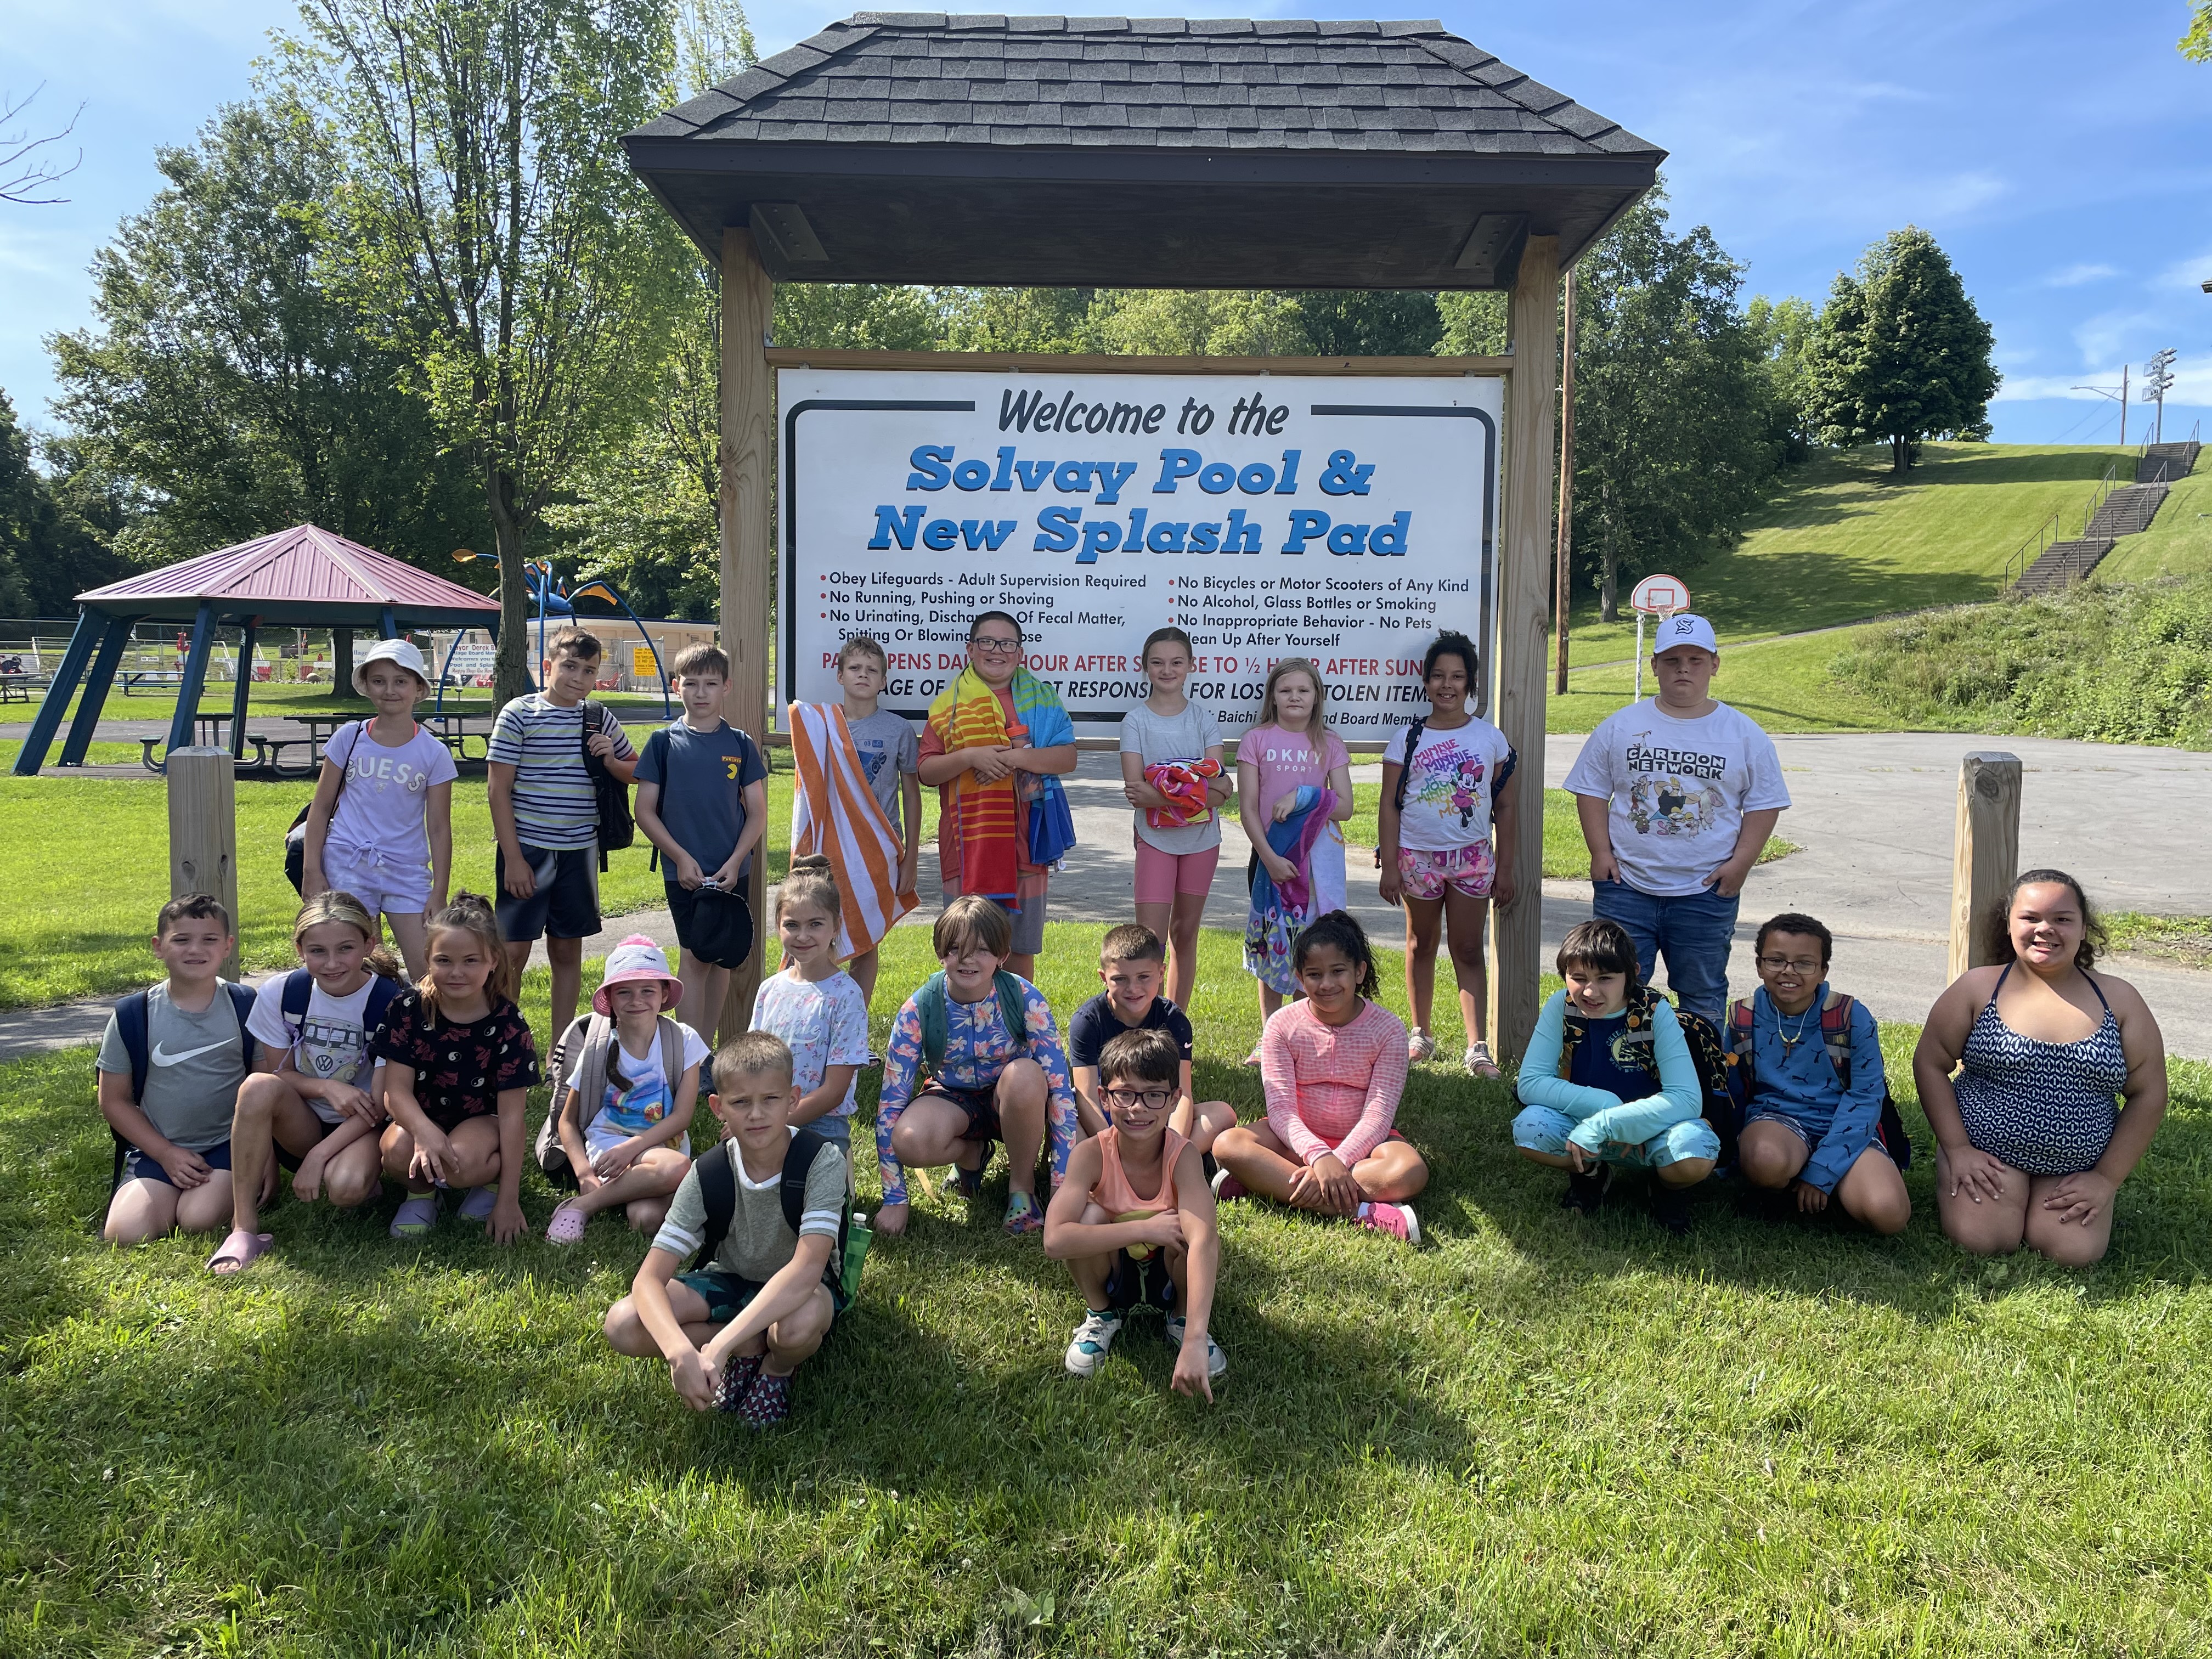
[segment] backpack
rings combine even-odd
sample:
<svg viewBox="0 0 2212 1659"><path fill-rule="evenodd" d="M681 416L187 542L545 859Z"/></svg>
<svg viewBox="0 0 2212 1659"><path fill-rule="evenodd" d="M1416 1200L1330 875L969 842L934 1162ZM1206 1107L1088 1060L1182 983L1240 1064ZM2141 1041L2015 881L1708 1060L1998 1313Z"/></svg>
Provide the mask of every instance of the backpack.
<svg viewBox="0 0 2212 1659"><path fill-rule="evenodd" d="M736 1176L730 1141L719 1141L693 1159L707 1212L701 1247L687 1267L690 1271L708 1268L726 1236L736 1210ZM794 1235L799 1233L805 1211L805 1186L814 1163L823 1149L835 1144L815 1130L802 1127L794 1132L782 1166L779 1194L784 1219ZM848 1304L857 1290L860 1267L866 1251L865 1231L858 1249L853 1249L854 1218L848 1180L842 1203L838 1231L823 1282L842 1289Z"/></svg>
<svg viewBox="0 0 2212 1659"><path fill-rule="evenodd" d="M940 1071L949 1030L945 975L941 970L933 975L914 994L913 1000L921 1024L922 1044L928 1073L933 1076ZM995 975L994 988L1004 1024L1012 1035L1026 1044L1025 1006L1020 978L1001 969Z"/></svg>
<svg viewBox="0 0 2212 1659"><path fill-rule="evenodd" d="M594 790L597 815L596 838L600 871L608 870L608 853L629 848L635 842L635 828L628 786L610 771L602 759L590 751L589 740L593 734L617 729L617 724L611 712L586 700L582 705L582 737L585 765Z"/></svg>
<svg viewBox="0 0 2212 1659"><path fill-rule="evenodd" d="M281 994L280 1008L289 1039L288 1047L297 1044L314 989L313 977L307 969L296 968L285 976ZM373 1039L392 1003L406 987L404 983L371 970L368 994L362 1015L364 1040Z"/></svg>
<svg viewBox="0 0 2212 1659"><path fill-rule="evenodd" d="M1675 1015L1698 1079L1702 1115L1721 1143L1719 1166L1733 1164L1741 1107L1731 1072L1735 1063L1713 1024L1701 1015L1676 1009ZM1660 1074L1651 1022L1656 1006L1672 1001L1650 987L1639 985L1631 992L1626 1002L1625 1035L1632 1055L1657 1084ZM1589 1022L1569 1001L1564 1015L1559 1076L1570 1076L1574 1048L1588 1036Z"/></svg>
<svg viewBox="0 0 2212 1659"><path fill-rule="evenodd" d="M580 1134L602 1107L616 1040L612 1019L592 1012L574 1021L553 1050L547 1070L554 1088L553 1103L539 1129L533 1147L533 1157L542 1173L556 1183L573 1190L580 1184L559 1136L559 1124L569 1094L591 1103L588 1110L578 1105ZM672 1103L683 1074L684 1043L674 1021L664 1014L659 1017L659 1033L664 1072ZM585 1064L580 1085L572 1091L562 1079L571 1044L582 1041Z"/></svg>
<svg viewBox="0 0 2212 1659"><path fill-rule="evenodd" d="M1831 988L1820 1011L1820 1028L1824 1047L1842 1088L1849 1090L1851 1073L1850 1032L1853 998ZM1729 1006L1730 1063L1741 1068L1743 1101L1747 1108L1757 1091L1753 1063L1755 1044L1754 1007L1752 999L1735 999ZM1911 1167L1911 1144L1885 1079L1885 1087L1875 1135L1901 1171Z"/></svg>
<svg viewBox="0 0 2212 1659"><path fill-rule="evenodd" d="M131 1061L131 1098L134 1104L142 1103L150 1065L149 994L141 989L124 998L114 1006L118 1031ZM247 1026L257 997L252 988L222 981L238 1024L244 1065L250 1073L258 1056L258 1042ZM119 1188L125 1165L132 1146L110 1125L114 1148L110 1193Z"/></svg>
<svg viewBox="0 0 2212 1659"><path fill-rule="evenodd" d="M311 791L309 800L301 809L287 830L284 843L284 872L296 892L304 896L304 848L306 827L313 805L314 792ZM348 763L365 732L368 722L364 720L356 724L355 742L347 751ZM332 800L334 817L337 796L343 794L348 769L342 765L338 789ZM325 744L324 759L329 760L330 742Z"/></svg>

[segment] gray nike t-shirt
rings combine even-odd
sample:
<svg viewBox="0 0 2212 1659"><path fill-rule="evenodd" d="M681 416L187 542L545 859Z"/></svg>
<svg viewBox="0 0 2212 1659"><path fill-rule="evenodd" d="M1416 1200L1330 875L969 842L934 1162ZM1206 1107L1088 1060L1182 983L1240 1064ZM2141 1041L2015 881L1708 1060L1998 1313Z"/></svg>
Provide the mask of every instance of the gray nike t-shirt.
<svg viewBox="0 0 2212 1659"><path fill-rule="evenodd" d="M220 982L206 1009L196 1013L179 1009L171 1001L167 981L152 986L147 993L149 1062L143 1097L137 1103L159 1132L179 1148L199 1152L228 1139L238 1091L248 1069L238 1019L228 992ZM116 1018L112 1013L96 1060L97 1069L129 1077L133 1068Z"/></svg>

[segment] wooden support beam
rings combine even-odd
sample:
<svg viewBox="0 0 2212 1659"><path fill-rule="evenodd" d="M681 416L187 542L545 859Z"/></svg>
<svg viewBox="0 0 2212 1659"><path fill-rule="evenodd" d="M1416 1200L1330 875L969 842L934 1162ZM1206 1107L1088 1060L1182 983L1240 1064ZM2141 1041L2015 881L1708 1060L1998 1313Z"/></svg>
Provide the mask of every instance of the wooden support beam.
<svg viewBox="0 0 2212 1659"><path fill-rule="evenodd" d="M1993 961L1982 944L1990 915L2002 902L2018 870L2020 811L2023 768L2020 758L2004 752L1971 752L1962 757L1954 836L1954 883L1948 975L1954 981L1968 969Z"/></svg>
<svg viewBox="0 0 2212 1659"><path fill-rule="evenodd" d="M766 352L772 323L774 289L746 228L729 228L724 231L720 282L719 499L721 564L720 601L720 643L733 665L724 714L732 726L759 739L767 733L770 695L773 559L774 377ZM753 860L746 890L757 927L751 961L733 973L719 1027L724 1038L746 1030L761 974L762 937L769 927L764 909L765 837Z"/></svg>
<svg viewBox="0 0 2212 1659"><path fill-rule="evenodd" d="M1555 412L1559 320L1559 242L1555 236L1530 236L1527 241L1509 305L1513 367L1507 390L1503 528L1499 543L1491 717L1519 753L1512 817L1517 830L1514 877L1516 902L1493 914L1488 938L1490 1042L1501 1066L1522 1052L1539 1009L1547 622L1551 607Z"/></svg>
<svg viewBox="0 0 2212 1659"><path fill-rule="evenodd" d="M231 918L234 934L239 927L236 857L234 761L228 750L217 747L190 746L169 750L165 764L169 822L170 888L172 897L203 892L220 899ZM235 944L220 969L223 976L235 981L240 970Z"/></svg>

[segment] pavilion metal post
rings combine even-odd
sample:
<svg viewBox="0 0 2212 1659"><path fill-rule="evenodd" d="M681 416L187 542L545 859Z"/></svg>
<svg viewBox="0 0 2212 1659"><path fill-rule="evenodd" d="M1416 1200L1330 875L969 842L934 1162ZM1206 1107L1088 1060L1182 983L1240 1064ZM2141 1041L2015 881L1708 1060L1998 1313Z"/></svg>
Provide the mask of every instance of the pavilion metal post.
<svg viewBox="0 0 2212 1659"><path fill-rule="evenodd" d="M1556 235L1531 235L1525 244L1510 301L1510 330L1514 362L1507 391L1504 525L1498 568L1497 637L1492 654L1494 678L1492 717L1519 755L1512 812L1517 833L1514 872L1516 902L1494 913L1489 933L1489 1028L1492 1050L1502 1064L1524 1049L1539 1008L1547 637L1553 569L1553 455L1559 317L1559 244Z"/></svg>
<svg viewBox="0 0 2212 1659"><path fill-rule="evenodd" d="M242 760L246 742L246 732L253 659L259 617L250 616L244 620L240 647L236 657L236 678L234 690L233 716L228 749L234 761Z"/></svg>
<svg viewBox="0 0 2212 1659"><path fill-rule="evenodd" d="M193 743L196 716L216 631L216 608L213 600L203 600L199 605L180 678L167 748L172 753Z"/></svg>
<svg viewBox="0 0 2212 1659"><path fill-rule="evenodd" d="M88 608L81 610L78 622L12 769L15 775L36 776L72 695L90 659L101 627L97 613Z"/></svg>
<svg viewBox="0 0 2212 1659"><path fill-rule="evenodd" d="M129 644L137 619L130 617L113 617L109 619L92 665L86 677L82 695L58 763L66 768L82 765L123 655Z"/></svg>
<svg viewBox="0 0 2212 1659"><path fill-rule="evenodd" d="M720 644L732 664L724 717L758 741L765 738L768 722L772 630L774 380L765 356L772 324L774 287L746 228L724 229L720 277L720 362L718 513L722 556L720 597ZM764 836L753 858L745 892L756 922L751 959L732 973L718 1029L724 1038L747 1029L762 969L767 839Z"/></svg>

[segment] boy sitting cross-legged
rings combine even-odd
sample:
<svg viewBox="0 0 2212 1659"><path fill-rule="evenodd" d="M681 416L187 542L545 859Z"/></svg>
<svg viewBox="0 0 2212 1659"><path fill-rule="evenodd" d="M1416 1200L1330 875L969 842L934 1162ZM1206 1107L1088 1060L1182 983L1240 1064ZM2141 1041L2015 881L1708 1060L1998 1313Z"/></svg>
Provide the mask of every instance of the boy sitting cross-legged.
<svg viewBox="0 0 2212 1659"><path fill-rule="evenodd" d="M1212 1382L1225 1374L1228 1361L1208 1328L1220 1261L1215 1206L1196 1147L1170 1126L1170 1114L1177 1099L1178 1044L1166 1031L1139 1030L1114 1037L1098 1057L1099 1093L1111 1116L1110 1127L1078 1146L1047 1212L1043 1248L1048 1257L1066 1261L1089 1310L1066 1352L1066 1370L1088 1378L1102 1365L1129 1309L1146 1301L1163 1309L1167 1338L1178 1347L1171 1387L1212 1401Z"/></svg>
<svg viewBox="0 0 2212 1659"><path fill-rule="evenodd" d="M238 1093L253 1063L256 1046L247 1030L253 994L220 979L218 969L232 948L232 927L226 908L210 895L195 894L172 899L159 911L151 948L168 971L165 981L124 1000L112 1013L97 1054L98 1106L118 1142L118 1179L103 1231L111 1244L137 1244L179 1228L185 1232L222 1232L232 1216L229 1134Z"/></svg>
<svg viewBox="0 0 2212 1659"><path fill-rule="evenodd" d="M875 1126L883 1197L873 1230L893 1237L903 1231L909 1216L903 1169L956 1165L957 1190L970 1201L979 1195L993 1141L1004 1139L1010 1163L1005 1231L1017 1236L1042 1231L1044 1218L1034 1189L1039 1149L1049 1139L1052 1187L1060 1186L1079 1132L1069 1071L1050 1005L1037 987L1001 967L1012 947L1012 922L999 904L977 894L951 900L933 927L933 947L943 967L906 1000L896 1018L888 1042Z"/></svg>
<svg viewBox="0 0 2212 1659"><path fill-rule="evenodd" d="M1194 1040L1192 1024L1182 1008L1159 994L1164 973L1164 950L1158 934L1140 924L1124 924L1109 931L1102 943L1099 974L1106 990L1081 1006L1069 1024L1069 1047L1079 1115L1085 1134L1096 1134L1106 1127L1108 1115L1099 1105L1099 1066L1102 1052L1113 1039L1133 1030L1163 1030L1176 1042L1180 1054L1176 1097L1168 1127L1190 1141L1202 1156L1209 1152L1217 1136L1237 1121L1233 1108L1223 1101L1194 1103L1192 1079Z"/></svg>
<svg viewBox="0 0 2212 1659"><path fill-rule="evenodd" d="M628 1296L611 1307L603 1327L611 1346L625 1355L665 1358L676 1392L692 1408L732 1410L757 1427L781 1421L790 1414L793 1374L819 1347L845 1304L839 1248L847 1194L847 1158L834 1140L792 1127L793 1060L787 1045L769 1034L748 1031L725 1046L715 1057L709 1107L728 1137L701 1155L679 1187ZM784 1193L795 1182L804 1187L796 1226Z"/></svg>

